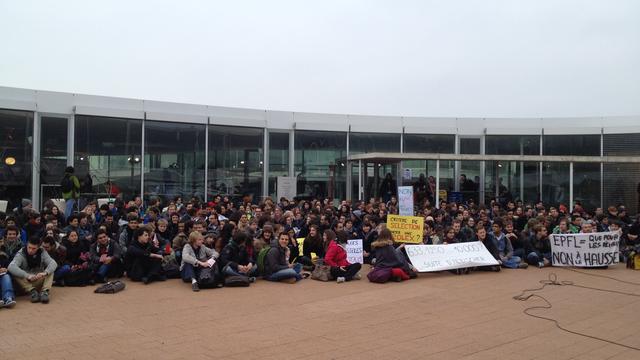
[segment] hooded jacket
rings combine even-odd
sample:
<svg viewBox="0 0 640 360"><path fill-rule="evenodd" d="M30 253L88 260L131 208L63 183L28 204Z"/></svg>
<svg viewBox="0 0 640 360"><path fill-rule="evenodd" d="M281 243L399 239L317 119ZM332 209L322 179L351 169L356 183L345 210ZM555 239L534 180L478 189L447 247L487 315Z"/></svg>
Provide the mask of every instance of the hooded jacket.
<svg viewBox="0 0 640 360"><path fill-rule="evenodd" d="M375 268L401 268L405 265L398 258L395 250L393 246L393 241L391 240L378 239L371 244L372 247L375 251L376 257Z"/></svg>
<svg viewBox="0 0 640 360"><path fill-rule="evenodd" d="M286 250L280 246L276 246L270 248L264 260L264 271L263 276L267 277L280 270L288 269L289 265L286 259Z"/></svg>
<svg viewBox="0 0 640 360"><path fill-rule="evenodd" d="M334 267L347 266L350 264L347 260L347 254L345 249L341 246L334 240L331 240L328 246L327 251L324 258L324 264Z"/></svg>

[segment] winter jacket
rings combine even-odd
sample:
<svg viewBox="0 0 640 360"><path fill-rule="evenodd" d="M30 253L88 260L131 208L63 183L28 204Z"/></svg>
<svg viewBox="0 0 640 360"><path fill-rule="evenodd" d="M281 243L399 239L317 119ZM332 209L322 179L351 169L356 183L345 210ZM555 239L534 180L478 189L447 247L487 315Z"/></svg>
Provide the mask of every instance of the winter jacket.
<svg viewBox="0 0 640 360"><path fill-rule="evenodd" d="M375 252L376 257L375 268L401 268L405 265L398 257L396 252L393 246L393 240L382 240L380 239L375 241L371 244L372 248Z"/></svg>
<svg viewBox="0 0 640 360"><path fill-rule="evenodd" d="M331 240L328 246L327 251L324 258L324 263L325 265L338 267L343 266L348 266L349 262L347 260L347 255L346 250L335 241Z"/></svg>
<svg viewBox="0 0 640 360"><path fill-rule="evenodd" d="M180 267L181 271L185 264L189 264L197 267L197 261L205 262L212 258L217 259L219 255L215 250L202 245L196 250L190 244L186 244L182 251L182 259Z"/></svg>
<svg viewBox="0 0 640 360"><path fill-rule="evenodd" d="M109 238L109 242L105 245L107 246L106 251L106 255L113 258L113 260L118 260L122 261L122 252L119 244L115 241ZM97 243L96 243L91 246L90 251L91 266L98 268L102 264L100 261L101 254L100 250L101 246Z"/></svg>
<svg viewBox="0 0 640 360"><path fill-rule="evenodd" d="M265 257L264 262L264 271L263 276L267 277L278 271L288 269L289 265L286 259L286 250L280 246L271 247Z"/></svg>
<svg viewBox="0 0 640 360"><path fill-rule="evenodd" d="M235 270L238 268L238 265L247 265L251 262L247 251L245 247L241 247L236 244L232 239L223 249L220 255L219 259L221 268L228 265Z"/></svg>
<svg viewBox="0 0 640 360"><path fill-rule="evenodd" d="M40 261L38 266L31 268L29 268L27 256L29 256L25 247L16 254L13 260L9 265L8 269L12 276L19 278L24 278L45 271L48 275L54 273L57 267L57 263L50 257L48 253L41 248L37 249L38 253L36 256L40 256Z"/></svg>

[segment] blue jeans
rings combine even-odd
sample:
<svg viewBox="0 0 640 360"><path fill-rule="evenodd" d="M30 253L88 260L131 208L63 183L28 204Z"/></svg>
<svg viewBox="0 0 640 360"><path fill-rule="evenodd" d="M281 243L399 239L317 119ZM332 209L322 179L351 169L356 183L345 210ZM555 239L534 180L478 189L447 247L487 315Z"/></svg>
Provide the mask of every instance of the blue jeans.
<svg viewBox="0 0 640 360"><path fill-rule="evenodd" d="M97 275L99 279L104 279L107 275L110 269L110 264L101 264L96 272L96 276Z"/></svg>
<svg viewBox="0 0 640 360"><path fill-rule="evenodd" d="M185 263L182 269L181 274L182 280L185 282L192 282L192 278L197 280L200 272L200 267L195 268L192 264Z"/></svg>
<svg viewBox="0 0 640 360"><path fill-rule="evenodd" d="M302 264L296 263L293 268L291 268L280 270L266 277L266 280L271 281L275 281L275 282L291 278L295 278L297 282L303 278L300 273L302 269Z"/></svg>
<svg viewBox="0 0 640 360"><path fill-rule="evenodd" d="M535 251L531 252L527 255L527 262L531 265L539 266L540 262L541 264L545 258L549 261L551 261L551 255L550 253L546 254L543 254L539 252Z"/></svg>
<svg viewBox="0 0 640 360"><path fill-rule="evenodd" d="M71 216L73 212L73 208L76 202L76 200L72 198L65 200L65 214L64 212L65 219L67 219Z"/></svg>
<svg viewBox="0 0 640 360"><path fill-rule="evenodd" d="M256 275L257 271L257 267L255 264L252 268L248 273L241 273L236 271L231 267L227 265L223 269L223 271L224 275L229 276L245 276L252 277Z"/></svg>
<svg viewBox="0 0 640 360"><path fill-rule="evenodd" d="M12 280L10 275L11 274L7 273L3 275L0 275L0 289L2 293L2 300L6 301L13 300L15 299L15 295L12 284Z"/></svg>
<svg viewBox="0 0 640 360"><path fill-rule="evenodd" d="M54 273L54 281L57 281L63 278L65 275L71 271L71 266L69 265L62 265L57 268Z"/></svg>
<svg viewBox="0 0 640 360"><path fill-rule="evenodd" d="M517 256L513 256L502 262L502 266L509 268L515 269L518 268L521 261L521 258Z"/></svg>

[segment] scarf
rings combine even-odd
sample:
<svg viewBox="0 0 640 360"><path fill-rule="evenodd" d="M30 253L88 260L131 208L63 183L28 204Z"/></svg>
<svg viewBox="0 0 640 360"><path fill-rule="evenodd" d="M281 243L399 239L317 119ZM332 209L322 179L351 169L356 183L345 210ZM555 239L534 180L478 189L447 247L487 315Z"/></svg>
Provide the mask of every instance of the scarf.
<svg viewBox="0 0 640 360"><path fill-rule="evenodd" d="M32 256L28 254L26 247L24 247L22 251L24 255L27 260L28 269L30 270L38 268L41 266L41 259L42 249L39 248L36 253Z"/></svg>

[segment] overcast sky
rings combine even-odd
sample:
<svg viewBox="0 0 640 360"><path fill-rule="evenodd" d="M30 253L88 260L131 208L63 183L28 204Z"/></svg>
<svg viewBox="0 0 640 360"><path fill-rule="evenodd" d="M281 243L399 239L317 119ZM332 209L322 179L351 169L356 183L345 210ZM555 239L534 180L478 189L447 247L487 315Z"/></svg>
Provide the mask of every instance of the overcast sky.
<svg viewBox="0 0 640 360"><path fill-rule="evenodd" d="M0 6L0 85L69 92L264 109L357 114L480 117L640 115L640 0L581 0L383 1L275 1L113 1L1 1Z"/></svg>

